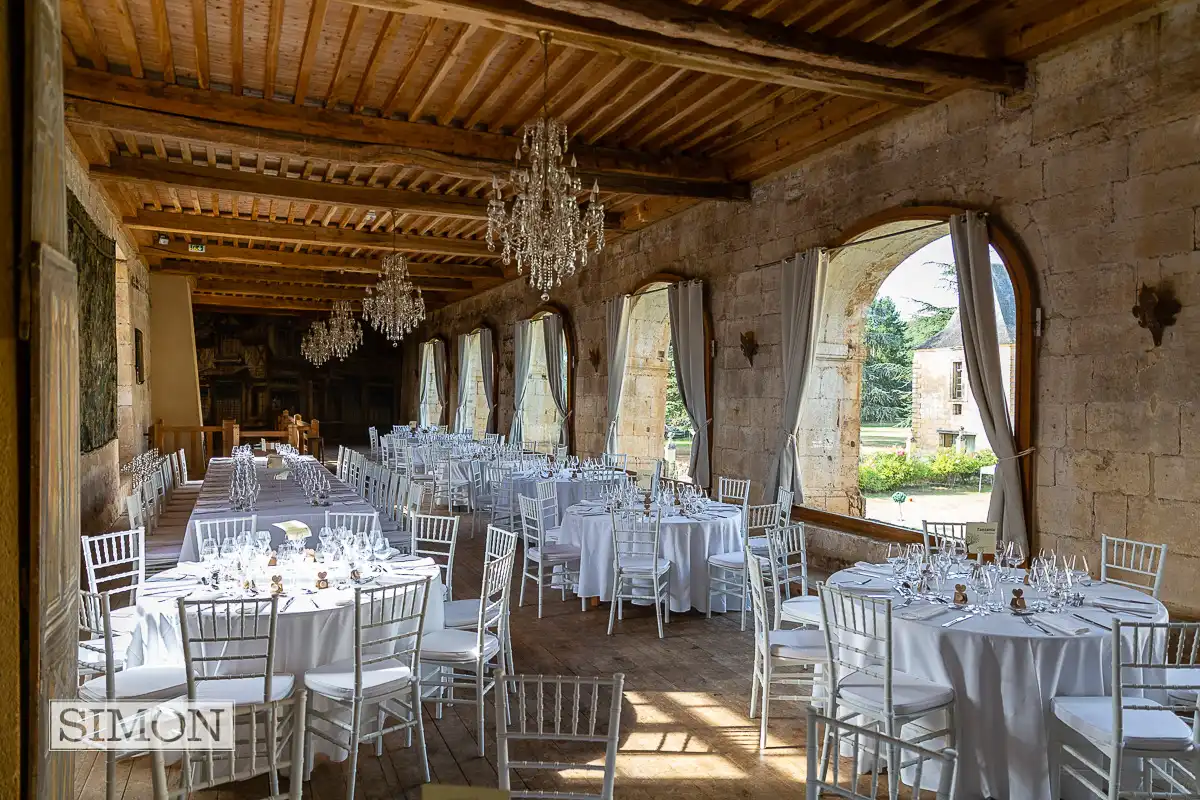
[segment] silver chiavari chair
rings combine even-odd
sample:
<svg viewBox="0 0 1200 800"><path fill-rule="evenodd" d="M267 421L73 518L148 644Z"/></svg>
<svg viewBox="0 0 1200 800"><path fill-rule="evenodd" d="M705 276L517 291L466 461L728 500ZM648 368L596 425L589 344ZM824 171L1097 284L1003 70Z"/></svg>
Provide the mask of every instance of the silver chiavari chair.
<svg viewBox="0 0 1200 800"><path fill-rule="evenodd" d="M1155 544L1122 538L1111 537L1104 535L1102 539L1101 581L1108 582L1137 589L1157 598L1161 589L1167 549L1167 544Z"/></svg>
<svg viewBox="0 0 1200 800"><path fill-rule="evenodd" d="M664 638L664 623L670 622L670 598L669 593L671 562L660 555L660 533L661 511L657 510L648 515L640 511L625 510L612 512L613 559L613 581L608 634L612 635L616 621L623 618L623 600L644 600L646 589L650 590L649 598L654 604L660 638Z"/></svg>
<svg viewBox="0 0 1200 800"><path fill-rule="evenodd" d="M431 558L438 565L442 572L445 600L452 599L452 586L455 554L460 518L456 516L447 516L415 514L410 517L410 527L415 555Z"/></svg>
<svg viewBox="0 0 1200 800"><path fill-rule="evenodd" d="M139 591L145 580L145 533L143 528L139 527L131 530L81 537L84 567L89 591L96 593L105 593L107 598L117 594L125 595L123 606L113 614L119 630L130 631L136 623L136 607Z"/></svg>

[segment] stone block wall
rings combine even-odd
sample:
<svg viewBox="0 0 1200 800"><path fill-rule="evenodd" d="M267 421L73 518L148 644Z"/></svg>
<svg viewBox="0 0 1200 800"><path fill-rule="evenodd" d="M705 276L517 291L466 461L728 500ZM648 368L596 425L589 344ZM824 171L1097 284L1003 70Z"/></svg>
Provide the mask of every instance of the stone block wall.
<svg viewBox="0 0 1200 800"><path fill-rule="evenodd" d="M1043 312L1043 334L1037 342L1035 432L1036 513L1031 521L1039 545L1095 553L1102 533L1165 542L1170 546L1164 597L1178 610L1200 610L1200 350L1200 94L1200 2L1175 4L1151 18L1050 55L1031 65L1030 89L1010 101L985 92L964 92L823 152L787 173L757 185L748 204L707 202L616 241L552 296L566 308L577 338L575 444L580 453L598 453L603 447L606 408L603 299L638 287L657 271L705 280L717 345L714 380L714 474L745 475L761 487L778 443L780 380L779 267L768 265L811 246L827 244L871 216L906 205L953 205L985 209L1014 234L1025 252ZM540 303L536 294L518 280L430 315L428 334L455 335L488 321L501 337L501 360L511 356L511 321L529 316ZM1184 309L1158 349L1130 313L1138 284L1171 280ZM512 415L512 373L501 370L499 409L502 431ZM753 328L761 345L752 369L738 349L739 334ZM824 413L840 437L853 433L844 407ZM830 536L816 545L853 554L854 548ZM850 358L861 342L850 333L843 343ZM597 369L589 361L592 348L602 355ZM806 475L822 460L805 458Z"/></svg>

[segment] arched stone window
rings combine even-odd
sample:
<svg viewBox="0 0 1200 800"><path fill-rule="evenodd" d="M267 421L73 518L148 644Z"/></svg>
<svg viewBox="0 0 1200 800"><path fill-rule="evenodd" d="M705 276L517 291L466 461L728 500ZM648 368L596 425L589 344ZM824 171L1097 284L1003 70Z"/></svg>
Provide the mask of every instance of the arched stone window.
<svg viewBox="0 0 1200 800"><path fill-rule="evenodd" d="M569 444L571 439L571 417L573 406L573 342L564 312L556 307L546 306L538 310L529 320L530 359L527 383L520 408L522 437L527 446L547 452L559 444Z"/></svg>

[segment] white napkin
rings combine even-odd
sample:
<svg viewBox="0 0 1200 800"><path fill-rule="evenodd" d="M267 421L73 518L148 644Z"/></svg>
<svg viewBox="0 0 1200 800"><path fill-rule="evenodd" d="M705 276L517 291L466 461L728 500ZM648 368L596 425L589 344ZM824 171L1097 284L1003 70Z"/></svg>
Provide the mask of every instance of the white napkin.
<svg viewBox="0 0 1200 800"><path fill-rule="evenodd" d="M925 621L949 610L950 606L939 604L933 604L925 606L918 606L897 615L904 619L914 621Z"/></svg>
<svg viewBox="0 0 1200 800"><path fill-rule="evenodd" d="M890 577L893 571L890 565L879 564L863 561L859 561L854 564L852 569L877 574L883 577Z"/></svg>
<svg viewBox="0 0 1200 800"><path fill-rule="evenodd" d="M1142 603L1135 603L1119 600L1101 600L1097 599L1093 601L1095 605L1122 611L1126 611L1146 615L1154 615L1157 610L1155 606Z"/></svg>
<svg viewBox="0 0 1200 800"><path fill-rule="evenodd" d="M391 571L406 571L421 568L434 566L436 562L431 557L406 556L401 557L401 558L388 562L386 566Z"/></svg>
<svg viewBox="0 0 1200 800"><path fill-rule="evenodd" d="M1087 632L1091 629L1082 623L1056 615L1040 614L1033 617L1036 621L1044 626L1067 636L1076 636Z"/></svg>

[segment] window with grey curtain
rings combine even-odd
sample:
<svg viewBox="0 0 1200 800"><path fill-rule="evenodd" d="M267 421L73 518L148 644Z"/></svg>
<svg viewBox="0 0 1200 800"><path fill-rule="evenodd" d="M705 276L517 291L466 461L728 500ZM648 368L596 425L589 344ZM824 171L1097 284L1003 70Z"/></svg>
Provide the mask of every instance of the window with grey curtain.
<svg viewBox="0 0 1200 800"><path fill-rule="evenodd" d="M607 407L608 415L605 448L606 452L615 452L621 399L623 388L628 351L629 326L632 298L629 294L608 299L605 304L607 359L608 376L607 383Z"/></svg>
<svg viewBox="0 0 1200 800"><path fill-rule="evenodd" d="M495 432L495 373L493 335L490 328L481 328L478 333L481 368L485 399L488 410L485 432Z"/></svg>
<svg viewBox="0 0 1200 800"><path fill-rule="evenodd" d="M707 487L711 481L708 442L708 425L709 415L705 385L705 358L706 340L704 327L703 286L702 281L680 281L669 286L667 290L671 338L678 386L691 423L696 432L692 442L689 469L694 484Z"/></svg>
<svg viewBox="0 0 1200 800"><path fill-rule="evenodd" d="M447 391L447 358L445 342L439 339L433 341L431 345L434 367L436 398L441 405L439 419L434 422L439 425L445 424L448 412L448 398L444 396Z"/></svg>
<svg viewBox="0 0 1200 800"><path fill-rule="evenodd" d="M792 489L796 503L803 503L797 434L804 401L812 369L822 312L828 262L828 253L820 248L812 248L782 265L781 288L782 365L783 395L780 425L776 435L774 464L768 478L767 498L775 497L778 487Z"/></svg>
<svg viewBox="0 0 1200 800"><path fill-rule="evenodd" d="M424 426L430 424L428 417L427 405L431 398L432 388L428 379L429 361L432 357L430 342L425 342L420 345L420 393L418 413L419 425Z"/></svg>
<svg viewBox="0 0 1200 800"><path fill-rule="evenodd" d="M465 418L468 393L468 380L470 369L470 346L471 334L462 334L457 337L458 373L457 385L458 399L455 415L455 431L460 432L470 432L470 423Z"/></svg>
<svg viewBox="0 0 1200 800"><path fill-rule="evenodd" d="M1023 499L1023 489L1014 433L1009 416L997 334L996 308L986 215L979 212L967 212L950 218L951 238L959 287L959 314L968 381L979 410L984 431L998 460L987 521L1000 524L1002 540L1019 542L1024 548L1028 545Z"/></svg>
<svg viewBox="0 0 1200 800"><path fill-rule="evenodd" d="M508 440L515 443L522 441L523 428L521 411L529 381L532 341L532 320L521 320L514 325L514 413Z"/></svg>
<svg viewBox="0 0 1200 800"><path fill-rule="evenodd" d="M541 318L543 329L547 368L547 376L552 398L560 415L560 426L558 444L563 445L568 444L567 437L569 411L567 405L567 380L566 345L562 316L555 314L549 314Z"/></svg>

